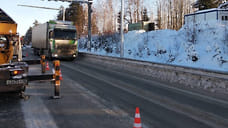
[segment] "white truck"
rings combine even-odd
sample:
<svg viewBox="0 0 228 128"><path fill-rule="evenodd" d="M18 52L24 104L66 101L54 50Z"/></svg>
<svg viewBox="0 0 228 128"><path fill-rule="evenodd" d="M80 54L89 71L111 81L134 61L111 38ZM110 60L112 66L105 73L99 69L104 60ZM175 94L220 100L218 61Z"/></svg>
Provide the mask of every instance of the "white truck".
<svg viewBox="0 0 228 128"><path fill-rule="evenodd" d="M40 24L33 27L32 32L32 47L34 50L34 54L37 55L46 55L49 59L56 58L64 58L73 59L77 57L78 55L78 50L77 46L78 44L76 34L76 28L73 24L72 22L66 21L50 21L43 24Z"/></svg>

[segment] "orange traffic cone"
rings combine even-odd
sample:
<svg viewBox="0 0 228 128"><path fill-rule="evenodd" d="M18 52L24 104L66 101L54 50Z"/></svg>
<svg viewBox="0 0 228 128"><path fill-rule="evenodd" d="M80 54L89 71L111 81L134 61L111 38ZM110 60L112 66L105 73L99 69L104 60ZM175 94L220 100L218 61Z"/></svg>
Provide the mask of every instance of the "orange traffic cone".
<svg viewBox="0 0 228 128"><path fill-rule="evenodd" d="M46 70L49 71L50 70L48 61L47 60L46 66Z"/></svg>
<svg viewBox="0 0 228 128"><path fill-rule="evenodd" d="M61 68L60 70L60 80L64 80L63 79L61 71Z"/></svg>
<svg viewBox="0 0 228 128"><path fill-rule="evenodd" d="M141 120L140 115L139 109L140 108L136 107L135 118L134 123L134 127L132 128L142 128Z"/></svg>

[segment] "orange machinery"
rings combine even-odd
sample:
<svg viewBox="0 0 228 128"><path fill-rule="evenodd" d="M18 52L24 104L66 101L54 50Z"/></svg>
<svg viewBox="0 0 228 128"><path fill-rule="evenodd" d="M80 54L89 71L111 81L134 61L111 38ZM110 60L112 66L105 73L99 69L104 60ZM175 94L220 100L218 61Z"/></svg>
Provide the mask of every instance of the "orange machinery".
<svg viewBox="0 0 228 128"><path fill-rule="evenodd" d="M17 25L15 21L11 18L0 8L0 92L21 92L22 95L28 82L27 78L28 66L25 62L18 62L20 61L13 62L13 56L14 52L18 49L18 45L19 37L17 34Z"/></svg>

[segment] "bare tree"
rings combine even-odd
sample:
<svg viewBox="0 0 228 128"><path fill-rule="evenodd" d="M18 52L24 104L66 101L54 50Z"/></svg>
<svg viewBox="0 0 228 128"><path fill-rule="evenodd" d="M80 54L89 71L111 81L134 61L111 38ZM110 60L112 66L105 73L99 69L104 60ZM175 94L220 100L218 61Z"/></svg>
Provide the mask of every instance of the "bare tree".
<svg viewBox="0 0 228 128"><path fill-rule="evenodd" d="M99 32L98 26L97 25L98 21L97 16L98 14L95 10L95 8L92 15L92 34L98 34Z"/></svg>
<svg viewBox="0 0 228 128"><path fill-rule="evenodd" d="M144 4L143 6L144 1L142 0L127 0L126 3L126 7L127 5L126 10L126 17L128 18L127 20L131 23L135 23L141 21L142 21L142 16L144 9Z"/></svg>
<svg viewBox="0 0 228 128"><path fill-rule="evenodd" d="M194 11L195 10L191 7L192 3L196 0L157 0L157 24L159 29L173 29L177 30L181 28L184 23L184 15L190 13Z"/></svg>
<svg viewBox="0 0 228 128"><path fill-rule="evenodd" d="M157 2L157 18L156 22L157 20L157 25L158 29L161 29L162 27L162 13L161 15L162 11L162 6L161 8L162 4L161 2L163 1L159 0Z"/></svg>

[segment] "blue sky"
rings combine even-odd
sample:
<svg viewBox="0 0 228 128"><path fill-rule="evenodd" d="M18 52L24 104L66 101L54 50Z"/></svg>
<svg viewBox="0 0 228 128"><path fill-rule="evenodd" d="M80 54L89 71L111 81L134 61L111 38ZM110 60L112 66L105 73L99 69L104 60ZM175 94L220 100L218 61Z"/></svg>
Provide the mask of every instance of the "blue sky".
<svg viewBox="0 0 228 128"><path fill-rule="evenodd" d="M57 2L45 0L0 0L1 4L0 3L0 8L1 8L17 22L18 26L18 31L20 35L20 36L24 35L30 26L32 26L35 20L38 20L39 23L43 23L48 21L51 19L55 19L57 15L58 11L54 10L50 10L33 8L23 7L17 5L20 4L29 5L46 7L59 8L62 4L64 7L68 7L69 3L65 2ZM153 2L154 3L155 0L143 0L150 9ZM95 3L96 0L94 0Z"/></svg>
<svg viewBox="0 0 228 128"><path fill-rule="evenodd" d="M38 22L43 23L51 19L57 18L56 17L56 16L58 12L57 10L48 10L42 9L32 8L17 6L19 4L31 5L48 7L57 8L59 8L62 4L65 8L66 7L70 4L69 3L63 2L58 2L43 0L45 1L37 0L0 0L1 4L0 3L0 8L2 8L16 23L17 21L18 27L18 31L20 35L20 36L25 34L28 28L32 25L35 20L38 20Z"/></svg>

